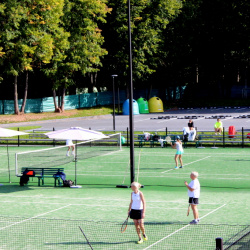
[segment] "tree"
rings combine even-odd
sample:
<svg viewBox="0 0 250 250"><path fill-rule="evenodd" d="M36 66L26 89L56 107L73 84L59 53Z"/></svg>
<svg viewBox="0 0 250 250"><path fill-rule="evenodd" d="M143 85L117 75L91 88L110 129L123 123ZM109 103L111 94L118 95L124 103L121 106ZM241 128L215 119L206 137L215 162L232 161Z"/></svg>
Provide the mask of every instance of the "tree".
<svg viewBox="0 0 250 250"><path fill-rule="evenodd" d="M145 83L149 78L150 75L157 70L159 58L159 54L161 50L160 46L163 42L163 32L166 28L168 24L179 12L183 2L176 0L172 0L168 1L164 0L149 1L145 0L131 0L131 27L132 39L133 61L133 77L137 85L140 80L145 88ZM124 84L127 80L127 70L129 66L128 45L128 29L127 6L127 1L123 0L109 0L109 7L113 8L111 15L108 16L107 23L104 27L105 46L110 54L105 58L105 68L109 68L110 71L109 76L115 72L119 74L119 79L123 78Z"/></svg>
<svg viewBox="0 0 250 250"><path fill-rule="evenodd" d="M26 83L23 104L21 110L22 114L24 112L28 88L28 71L32 71L34 67L40 67L44 64L49 63L53 55L55 54L56 61L64 58L63 54L59 51L64 49L67 45L67 40L68 34L59 26L60 22L60 18L63 14L63 0L42 0L32 1L26 0L14 1L8 0L0 6L1 15L0 18L0 47L4 53L0 58L0 62L4 67L4 71L8 74L14 76L14 91L15 113L18 114L20 113L18 105L17 81L18 77L22 72L26 72ZM55 46L59 44L59 48Z"/></svg>
<svg viewBox="0 0 250 250"><path fill-rule="evenodd" d="M68 40L70 45L68 49L64 52L66 56L64 60L59 62L53 58L51 64L44 70L46 74L53 82L53 93L55 106L55 110L62 113L64 110L64 98L66 89L70 86L75 84L74 80L75 76L79 73L83 76L87 73L98 71L98 67L101 66L101 58L108 53L102 46L104 39L98 26L99 23L105 22L106 15L111 11L106 4L106 0L65 0L64 15L62 18L63 28L71 34ZM56 102L56 90L59 94L58 102Z"/></svg>

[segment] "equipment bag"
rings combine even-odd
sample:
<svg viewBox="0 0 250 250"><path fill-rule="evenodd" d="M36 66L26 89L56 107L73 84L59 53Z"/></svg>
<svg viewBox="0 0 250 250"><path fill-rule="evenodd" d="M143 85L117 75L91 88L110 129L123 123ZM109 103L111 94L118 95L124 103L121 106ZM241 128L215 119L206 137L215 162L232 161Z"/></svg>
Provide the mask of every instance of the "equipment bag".
<svg viewBox="0 0 250 250"><path fill-rule="evenodd" d="M63 183L63 187L70 187L75 183L71 180L64 180Z"/></svg>

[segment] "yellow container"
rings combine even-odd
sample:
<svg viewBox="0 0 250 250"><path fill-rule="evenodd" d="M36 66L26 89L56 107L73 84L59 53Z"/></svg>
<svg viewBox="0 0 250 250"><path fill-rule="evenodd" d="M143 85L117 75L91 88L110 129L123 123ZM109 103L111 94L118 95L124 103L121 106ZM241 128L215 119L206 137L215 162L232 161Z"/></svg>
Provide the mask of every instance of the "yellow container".
<svg viewBox="0 0 250 250"><path fill-rule="evenodd" d="M149 113L159 113L164 112L163 105L163 104L162 100L158 97L153 97L151 98L150 98L148 102L149 106Z"/></svg>

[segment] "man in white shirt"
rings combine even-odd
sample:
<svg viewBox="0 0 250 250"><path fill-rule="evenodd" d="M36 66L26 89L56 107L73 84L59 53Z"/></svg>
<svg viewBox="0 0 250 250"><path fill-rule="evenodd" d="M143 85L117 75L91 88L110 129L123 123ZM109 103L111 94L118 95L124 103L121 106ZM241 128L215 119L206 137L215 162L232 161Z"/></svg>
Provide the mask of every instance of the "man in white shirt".
<svg viewBox="0 0 250 250"><path fill-rule="evenodd" d="M190 224L198 224L199 222L199 217L197 205L199 204L200 190L200 184L198 178L198 172L193 172L189 175L192 180L189 184L185 181L184 183L188 189L189 203L191 206L193 212L194 218L195 219L191 221Z"/></svg>

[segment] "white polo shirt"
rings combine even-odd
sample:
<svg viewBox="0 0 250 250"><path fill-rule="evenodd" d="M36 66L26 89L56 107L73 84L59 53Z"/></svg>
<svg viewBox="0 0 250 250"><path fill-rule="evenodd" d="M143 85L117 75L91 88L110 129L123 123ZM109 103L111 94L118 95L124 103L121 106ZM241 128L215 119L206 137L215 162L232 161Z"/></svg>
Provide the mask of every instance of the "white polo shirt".
<svg viewBox="0 0 250 250"><path fill-rule="evenodd" d="M189 187L195 190L194 191L190 191L188 188L188 195L189 197L198 198L200 197L200 184L198 179L194 179L196 180L192 180L189 184Z"/></svg>

